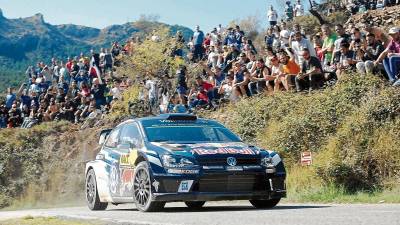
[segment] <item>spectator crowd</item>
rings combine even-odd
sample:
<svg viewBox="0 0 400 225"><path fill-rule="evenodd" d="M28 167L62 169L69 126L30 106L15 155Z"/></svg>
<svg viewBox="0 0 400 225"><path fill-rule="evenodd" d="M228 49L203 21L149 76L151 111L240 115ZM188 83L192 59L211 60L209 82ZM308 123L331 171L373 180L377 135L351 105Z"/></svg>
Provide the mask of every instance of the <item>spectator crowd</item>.
<svg viewBox="0 0 400 225"><path fill-rule="evenodd" d="M167 74L158 79L148 76L141 82L144 92L140 93L140 99L147 102L152 108L161 113L172 112L190 112L201 108L212 109L226 102L236 103L239 99L267 93L271 94L282 91L308 92L333 84L346 76L357 73L365 76L382 75L391 85L400 86L399 74L400 68L400 27L393 27L386 31L368 24L360 28L351 24L322 25L318 33L308 33L299 25L292 22L293 17L303 16L306 11L299 0L293 6L287 1L284 14L287 18L279 20L278 12L271 6L267 12L269 25L264 38L264 46L257 48L240 26L226 27L219 25L206 34L197 25L190 40L184 40L182 33L178 31L176 39L177 44L172 52L172 57L178 56L187 59L190 67L200 67L201 71L193 80L189 79L187 68L182 65L176 72L174 83ZM113 80L112 72L116 57L120 54L131 54L130 43L122 47L115 43L110 50L102 49L99 54L93 51L89 56L81 55L63 62L53 59L49 65L40 62L36 67L29 67L26 74L30 82L22 85L16 93L9 88L5 104L0 107L0 127L29 127L32 123L62 119L77 123L96 110L108 110L112 105L112 101L121 98L121 91L132 82L128 80ZM379 1L350 1L358 7L374 2L376 9ZM398 4L398 1L384 1L384 4ZM151 40L158 41L158 37L154 35Z"/></svg>
<svg viewBox="0 0 400 225"><path fill-rule="evenodd" d="M23 83L16 92L11 87L7 90L5 102L0 105L0 128L8 128L19 127L28 128L41 122L57 120L66 120L76 124L82 121L90 115L101 112L106 112L111 106L113 101L117 99L121 99L121 92L130 85L130 80L126 78L118 79L114 79L113 72L113 68L117 57L121 54L126 54L127 50L115 42L110 49L100 49L100 52L91 51L89 55L82 54L71 58L69 57L64 61L52 58L50 63L38 62L36 66L29 66L26 72L27 82Z"/></svg>

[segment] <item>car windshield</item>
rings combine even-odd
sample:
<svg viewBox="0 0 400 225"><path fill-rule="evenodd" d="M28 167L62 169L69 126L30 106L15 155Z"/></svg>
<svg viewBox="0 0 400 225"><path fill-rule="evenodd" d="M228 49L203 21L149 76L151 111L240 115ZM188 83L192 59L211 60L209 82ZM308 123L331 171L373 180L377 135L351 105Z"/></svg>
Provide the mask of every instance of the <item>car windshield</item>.
<svg viewBox="0 0 400 225"><path fill-rule="evenodd" d="M191 125L187 126L154 126L146 127L145 130L147 137L150 142L179 142L186 143L209 142L241 142L241 140L234 134L226 128L222 127L210 126L202 126Z"/></svg>

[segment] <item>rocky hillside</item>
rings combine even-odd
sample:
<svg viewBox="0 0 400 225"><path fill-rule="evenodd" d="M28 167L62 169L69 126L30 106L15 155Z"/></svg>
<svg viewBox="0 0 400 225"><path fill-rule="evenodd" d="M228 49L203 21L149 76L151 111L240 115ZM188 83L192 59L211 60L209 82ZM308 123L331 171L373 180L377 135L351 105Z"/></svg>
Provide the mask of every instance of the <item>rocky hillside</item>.
<svg viewBox="0 0 400 225"><path fill-rule="evenodd" d="M362 27L362 25L368 23L372 23L374 26L379 27L386 29L387 29L394 26L400 26L400 6L395 6L391 7L387 7L386 9L382 10L372 10L365 12L367 13L358 14L350 18L347 22L348 23L352 22L352 23L356 25L356 27Z"/></svg>

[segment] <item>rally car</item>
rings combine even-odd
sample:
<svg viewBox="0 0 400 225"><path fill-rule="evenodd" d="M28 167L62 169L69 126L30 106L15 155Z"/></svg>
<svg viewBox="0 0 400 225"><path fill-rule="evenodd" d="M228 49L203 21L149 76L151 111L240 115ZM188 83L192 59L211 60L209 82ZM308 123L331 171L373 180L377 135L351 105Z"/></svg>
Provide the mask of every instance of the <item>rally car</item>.
<svg viewBox="0 0 400 225"><path fill-rule="evenodd" d="M286 196L285 180L286 176L284 165L279 155L275 152L248 145L228 129L214 120L201 119L189 114L163 114L159 116L127 120L113 129L103 130L100 135L99 143L102 147L95 160L87 163L85 172L86 176L86 198L88 206L91 210L105 210L108 204L135 203L138 210L145 212L161 210L167 202L183 201L190 208L201 208L206 201L227 200L249 200L251 204L257 208L271 208L278 204L281 198Z"/></svg>

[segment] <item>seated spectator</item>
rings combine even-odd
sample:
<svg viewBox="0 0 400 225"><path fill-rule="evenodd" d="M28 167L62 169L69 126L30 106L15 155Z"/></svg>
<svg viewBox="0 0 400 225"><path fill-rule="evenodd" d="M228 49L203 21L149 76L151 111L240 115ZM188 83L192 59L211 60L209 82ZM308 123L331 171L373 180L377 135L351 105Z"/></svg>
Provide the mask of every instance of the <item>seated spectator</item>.
<svg viewBox="0 0 400 225"><path fill-rule="evenodd" d="M364 56L362 57L362 61L361 61L356 64L357 71L362 74L370 74L374 73L374 66L373 62L378 59L379 55L384 51L384 48L382 44L378 41L376 41L375 36L373 33L368 33L366 39L366 48L362 50L364 51Z"/></svg>
<svg viewBox="0 0 400 225"><path fill-rule="evenodd" d="M377 60L376 59L374 63L376 67L379 63L383 61L383 64L386 72L389 78L389 82L394 84L395 82L396 86L400 85L400 81L396 81L399 74L400 68L400 28L396 27L392 27L388 32L392 39L387 47L380 55Z"/></svg>
<svg viewBox="0 0 400 225"><path fill-rule="evenodd" d="M304 59L304 60L301 66L301 70L297 75L295 79L295 83L297 92L304 91L307 87L310 91L316 89L318 86L318 82L322 83L324 79L322 72L322 66L319 59L315 56L311 56L309 50L305 48L305 49L302 50L302 55Z"/></svg>
<svg viewBox="0 0 400 225"><path fill-rule="evenodd" d="M239 94L240 97L249 96L248 87L247 87L249 80L247 79L245 79L245 72L248 72L245 67L240 64L239 62L235 62L233 69L234 77L233 85L237 90Z"/></svg>
<svg viewBox="0 0 400 225"><path fill-rule="evenodd" d="M279 55L279 60L282 67L283 76L280 77L280 82L286 91L287 90L291 90L294 85L295 87L294 80L296 75L300 72L300 68L298 64L296 63L292 49L286 49L286 52L281 52Z"/></svg>
<svg viewBox="0 0 400 225"><path fill-rule="evenodd" d="M207 92L205 91L203 86L198 86L196 91L195 89L194 92L191 93L191 95L195 95L196 97L188 104L190 104L190 108L195 109L197 109L208 104L209 98L208 100Z"/></svg>
<svg viewBox="0 0 400 225"><path fill-rule="evenodd" d="M333 63L336 69L336 75L338 79L341 79L341 77L345 71L353 70L355 67L356 62L353 60L355 57L354 51L353 51L349 49L350 45L348 42L342 42L340 46L341 50L334 55L333 59Z"/></svg>
<svg viewBox="0 0 400 225"><path fill-rule="evenodd" d="M250 81L248 85L249 90L252 96L253 95L254 95L262 93L267 87L266 81L267 81L269 74L270 76L269 70L265 65L263 58L259 58L256 63L256 66L254 70L251 74Z"/></svg>
<svg viewBox="0 0 400 225"><path fill-rule="evenodd" d="M283 66L284 65L280 64L278 57L274 56L270 59L272 67L271 68L271 75L266 77L267 83L267 88L269 92L276 92L280 90L281 81L285 76L283 72Z"/></svg>
<svg viewBox="0 0 400 225"><path fill-rule="evenodd" d="M231 76L227 76L226 80L222 82L221 86L219 88L218 93L221 97L222 95L221 99L222 101L226 100L231 102L234 103L238 101L238 94L235 90L233 86L233 77Z"/></svg>
<svg viewBox="0 0 400 225"><path fill-rule="evenodd" d="M17 108L17 104L15 100L11 107L9 111L8 110L8 115L7 128L14 128L20 126L22 123L22 117L20 109Z"/></svg>

